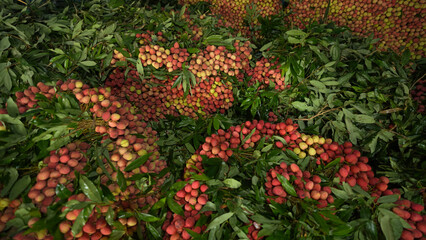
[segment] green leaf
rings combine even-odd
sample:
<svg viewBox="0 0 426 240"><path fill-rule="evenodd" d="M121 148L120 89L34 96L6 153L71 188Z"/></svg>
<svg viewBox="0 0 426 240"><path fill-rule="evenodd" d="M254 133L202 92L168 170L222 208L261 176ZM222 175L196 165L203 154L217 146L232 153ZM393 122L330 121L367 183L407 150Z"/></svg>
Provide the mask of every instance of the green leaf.
<svg viewBox="0 0 426 240"><path fill-rule="evenodd" d="M121 170L118 169L117 172L117 182L119 186L121 191L125 191L127 187L127 183L125 178L124 175Z"/></svg>
<svg viewBox="0 0 426 240"><path fill-rule="evenodd" d="M267 152L275 145L273 144L270 144L266 145L264 148L263 147L261 151L263 152Z"/></svg>
<svg viewBox="0 0 426 240"><path fill-rule="evenodd" d="M126 232L123 230L118 229L114 229L111 234L108 238L110 240L119 240L123 239L123 235L124 236ZM123 1L124 3L124 0L120 0L118 1Z"/></svg>
<svg viewBox="0 0 426 240"><path fill-rule="evenodd" d="M78 64L81 65L88 67L91 67L96 65L97 63L93 61L87 60L88 61L83 61Z"/></svg>
<svg viewBox="0 0 426 240"><path fill-rule="evenodd" d="M411 56L411 54L409 50L405 50L402 55L401 63L403 66L407 64L410 60ZM1 48L0 46L0 50L1 52ZM0 45L1 47L1 43Z"/></svg>
<svg viewBox="0 0 426 240"><path fill-rule="evenodd" d="M325 167L325 169L327 169L337 165L340 163L340 158L338 158L328 163Z"/></svg>
<svg viewBox="0 0 426 240"><path fill-rule="evenodd" d="M217 117L219 116L217 115L216 115L213 120L213 126L215 130L219 130L220 125L220 121Z"/></svg>
<svg viewBox="0 0 426 240"><path fill-rule="evenodd" d="M167 204L170 210L175 213L182 216L184 215L184 212L181 206L175 201L174 200L171 194L168 198L167 196Z"/></svg>
<svg viewBox="0 0 426 240"><path fill-rule="evenodd" d="M297 154L296 154L292 151L288 149L286 149L285 153L291 158L294 160L298 160L299 158Z"/></svg>
<svg viewBox="0 0 426 240"><path fill-rule="evenodd" d="M354 121L359 122L357 123L371 124L376 122L374 118L374 117L366 115L360 114L355 114L354 119Z"/></svg>
<svg viewBox="0 0 426 240"><path fill-rule="evenodd" d="M302 43L302 41L294 37L290 36L289 35L288 39L287 39L290 44L298 44Z"/></svg>
<svg viewBox="0 0 426 240"><path fill-rule="evenodd" d="M115 212L111 206L108 209L105 219L110 226L113 225L115 217L116 213L115 215Z"/></svg>
<svg viewBox="0 0 426 240"><path fill-rule="evenodd" d="M309 108L307 104L308 103L298 101L294 101L293 103L292 101L292 106L296 108L297 110L302 111L310 111L308 110Z"/></svg>
<svg viewBox="0 0 426 240"><path fill-rule="evenodd" d="M332 232L334 236L348 236L353 230L353 228L349 225L342 223L344 224L337 225L339 226L335 228Z"/></svg>
<svg viewBox="0 0 426 240"><path fill-rule="evenodd" d="M62 49L58 48L54 48L56 49L50 49L50 51L52 51L57 54L60 55L65 55L65 53Z"/></svg>
<svg viewBox="0 0 426 240"><path fill-rule="evenodd" d="M338 81L340 84L343 84L350 80L355 73L351 72L352 73L347 73L347 74L339 78Z"/></svg>
<svg viewBox="0 0 426 240"><path fill-rule="evenodd" d="M19 176L18 171L14 168L9 168L5 171L9 173L8 175L8 179L7 184L2 190L1 192L1 196L4 197L8 194L10 189L12 188Z"/></svg>
<svg viewBox="0 0 426 240"><path fill-rule="evenodd" d="M349 194L347 195L353 195L354 193L351 186L346 182L343 182L342 185L345 192Z"/></svg>
<svg viewBox="0 0 426 240"><path fill-rule="evenodd" d="M248 134L243 140L242 138L241 144L245 144L246 141L251 138L251 137L254 133L256 130L256 128L255 128L249 133L251 134Z"/></svg>
<svg viewBox="0 0 426 240"><path fill-rule="evenodd" d="M191 154L195 153L195 150L193 146L189 143L185 143L185 146L187 149Z"/></svg>
<svg viewBox="0 0 426 240"><path fill-rule="evenodd" d="M216 205L213 203L209 201L203 206L203 208L199 211L201 212L212 211L216 211Z"/></svg>
<svg viewBox="0 0 426 240"><path fill-rule="evenodd" d="M141 59L138 59L137 64L137 71L139 74L141 80L143 80L144 76L144 70L143 66L141 62Z"/></svg>
<svg viewBox="0 0 426 240"><path fill-rule="evenodd" d="M315 80L311 80L310 83L312 85L316 88L320 90L326 89L326 88L325 84L319 81Z"/></svg>
<svg viewBox="0 0 426 240"><path fill-rule="evenodd" d="M183 78L182 76L184 75L182 74L177 78L172 86L172 88L175 88L181 84L182 84Z"/></svg>
<svg viewBox="0 0 426 240"><path fill-rule="evenodd" d="M309 47L312 51L316 53L322 62L327 64L327 63L331 62L329 60L324 53L322 53L318 47L313 45L309 45Z"/></svg>
<svg viewBox="0 0 426 240"><path fill-rule="evenodd" d="M86 223L89 217L90 216L95 205L93 204L92 204L88 206L84 207L78 216L77 217L74 223L73 223L71 231L74 236L81 232L83 227Z"/></svg>
<svg viewBox="0 0 426 240"><path fill-rule="evenodd" d="M56 196L57 196L61 199L68 199L71 195L72 194L70 190L67 188L66 187L66 186L62 184L58 184L55 189Z"/></svg>
<svg viewBox="0 0 426 240"><path fill-rule="evenodd" d="M380 204L378 209L382 215L386 215L392 218L400 220L399 221L403 228L411 229L411 226L402 218L393 212L387 209L380 207L386 204L382 204L381 206ZM381 216L380 214L379 217Z"/></svg>
<svg viewBox="0 0 426 240"><path fill-rule="evenodd" d="M110 0L109 2L109 6L112 8L117 8L125 4L125 0Z"/></svg>
<svg viewBox="0 0 426 240"><path fill-rule="evenodd" d="M287 143L285 139L282 137L277 135L272 137L274 140L277 140L281 142L285 145L287 145Z"/></svg>
<svg viewBox="0 0 426 240"><path fill-rule="evenodd" d="M386 238L386 240L393 240L400 239L395 236L393 231L392 228L391 221L391 217L387 215L384 216L380 218L379 219L380 224L382 231Z"/></svg>
<svg viewBox="0 0 426 240"><path fill-rule="evenodd" d="M0 42L0 56L4 50L10 47L10 43L9 38L7 35L5 38L4 36Z"/></svg>
<svg viewBox="0 0 426 240"><path fill-rule="evenodd" d="M399 195L394 194L396 195L389 195L380 197L377 201L377 203L392 203L398 200L399 196Z"/></svg>
<svg viewBox="0 0 426 240"><path fill-rule="evenodd" d="M154 222L159 220L161 219L150 214L139 212L135 212L135 213L139 220L146 222Z"/></svg>
<svg viewBox="0 0 426 240"><path fill-rule="evenodd" d="M31 180L30 176L27 175L23 177L16 182L10 192L9 197L10 200L13 200L20 196L21 193L28 187L31 182Z"/></svg>
<svg viewBox="0 0 426 240"><path fill-rule="evenodd" d="M0 70L0 86L3 85L9 92L12 88L12 83L11 78L9 74L8 68L6 66L4 69Z"/></svg>
<svg viewBox="0 0 426 240"><path fill-rule="evenodd" d="M334 188L331 188L331 189L333 193L337 198L345 200L349 199L349 197L348 193L345 192L345 191Z"/></svg>
<svg viewBox="0 0 426 240"><path fill-rule="evenodd" d="M287 31L284 33L290 36L300 36L304 37L308 34L300 30L290 30L288 31Z"/></svg>
<svg viewBox="0 0 426 240"><path fill-rule="evenodd" d="M235 214L232 212L228 213L223 214L211 221L206 230L205 230L206 232L212 229L213 228L217 227L221 224L226 221Z"/></svg>
<svg viewBox="0 0 426 240"><path fill-rule="evenodd" d="M131 171L139 167L145 163L153 153L153 152L149 153L148 153L131 162L132 163L128 164L124 170L125 171Z"/></svg>
<svg viewBox="0 0 426 240"><path fill-rule="evenodd" d="M395 237L395 239L400 239L400 237L403 231L403 226L400 221L400 220L395 218L391 218L390 220L390 224L392 228L393 234ZM406 220L401 220L404 221Z"/></svg>
<svg viewBox="0 0 426 240"><path fill-rule="evenodd" d="M268 42L270 43L267 43L263 46L260 48L261 53L262 52L268 49L272 46L272 42Z"/></svg>
<svg viewBox="0 0 426 240"><path fill-rule="evenodd" d="M184 188L184 186L189 182L185 181L181 181L177 182L173 183L173 184L170 189L173 190L178 191Z"/></svg>
<svg viewBox="0 0 426 240"><path fill-rule="evenodd" d="M262 224L262 229L258 232L258 236L260 239L260 237L272 235L273 233L277 231L279 225L275 224Z"/></svg>
<svg viewBox="0 0 426 240"><path fill-rule="evenodd" d="M225 179L223 182L227 187L235 189L240 187L241 185L242 184L238 181L232 178L227 178L229 179Z"/></svg>
<svg viewBox="0 0 426 240"><path fill-rule="evenodd" d="M189 48L187 49L188 53L192 54L195 53L199 53L200 51L200 49L196 48Z"/></svg>
<svg viewBox="0 0 426 240"><path fill-rule="evenodd" d="M97 188L93 182L89 180L86 176L82 175L80 177L80 187L84 194L91 200L98 203L102 202L102 198L98 188Z"/></svg>
<svg viewBox="0 0 426 240"><path fill-rule="evenodd" d="M75 26L73 30L72 36L72 40L73 39L79 35L81 33L82 29L83 20L80 20Z"/></svg>
<svg viewBox="0 0 426 240"><path fill-rule="evenodd" d="M7 101L7 111L8 113L11 117L15 117L19 115L19 111L17 105L10 96Z"/></svg>
<svg viewBox="0 0 426 240"><path fill-rule="evenodd" d="M341 54L341 50L337 44L336 44L332 46L330 50L330 54L331 54L333 60L336 61L339 59L340 59Z"/></svg>
<svg viewBox="0 0 426 240"><path fill-rule="evenodd" d="M155 227L148 223L146 223L146 226L149 231L155 238L156 239L162 239L162 235L161 234Z"/></svg>
<svg viewBox="0 0 426 240"><path fill-rule="evenodd" d="M285 177L279 174L277 174L277 177L278 179L281 183L285 191L289 194L293 196L297 197L297 194L294 187L291 184Z"/></svg>
<svg viewBox="0 0 426 240"><path fill-rule="evenodd" d="M255 117L255 115L258 110L259 106L261 102L261 100L259 96L257 97L256 97L252 104L250 111L253 117L254 115Z"/></svg>
<svg viewBox="0 0 426 240"><path fill-rule="evenodd" d="M164 198L166 197L162 198L153 205L151 209L154 210L162 208L164 206L166 202L166 198Z"/></svg>
<svg viewBox="0 0 426 240"><path fill-rule="evenodd" d="M105 58L103 62L103 68L105 68L111 65L111 61L113 57L113 52L110 52Z"/></svg>

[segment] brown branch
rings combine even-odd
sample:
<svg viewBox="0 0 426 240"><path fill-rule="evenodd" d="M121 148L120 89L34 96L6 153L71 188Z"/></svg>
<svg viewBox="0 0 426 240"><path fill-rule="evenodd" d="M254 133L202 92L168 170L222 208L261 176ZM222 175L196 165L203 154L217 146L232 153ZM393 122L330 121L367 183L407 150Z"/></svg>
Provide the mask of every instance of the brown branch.
<svg viewBox="0 0 426 240"><path fill-rule="evenodd" d="M323 111L324 108L328 106L327 104L326 106L325 106L315 115L309 118L295 119L296 120L304 121L308 121L313 119L319 116L326 114L326 113L341 109L343 107L340 107L329 109L325 111Z"/></svg>
<svg viewBox="0 0 426 240"><path fill-rule="evenodd" d="M421 80L425 78L426 74L423 74L421 77L416 80L410 88L411 89Z"/></svg>

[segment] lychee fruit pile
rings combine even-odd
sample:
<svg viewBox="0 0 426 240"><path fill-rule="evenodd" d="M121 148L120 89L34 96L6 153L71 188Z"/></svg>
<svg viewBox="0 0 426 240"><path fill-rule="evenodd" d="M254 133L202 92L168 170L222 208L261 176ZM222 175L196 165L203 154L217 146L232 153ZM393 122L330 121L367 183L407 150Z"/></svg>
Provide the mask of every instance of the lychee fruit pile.
<svg viewBox="0 0 426 240"><path fill-rule="evenodd" d="M183 115L195 118L201 116L210 115L218 111L223 113L232 106L233 100L232 84L226 76L241 76L245 69L249 69L249 62L252 57L251 53L250 42L241 42L237 40L232 44L236 51L232 52L221 46L208 45L203 51L190 55L187 50L181 48L177 42L170 49L155 45L147 45L140 47L139 57L144 67L151 66L156 69L163 68L168 72L181 71L184 64L192 76L167 76L165 80L161 80L153 76L140 80L139 73L135 70L130 70L125 78L124 70L120 68L113 69L105 85L111 88L111 93L121 99L131 101L134 105L142 110L142 119L146 121L163 119L167 115L177 116ZM181 81L181 84L174 85L176 81ZM182 81L191 81L190 85Z"/></svg>
<svg viewBox="0 0 426 240"><path fill-rule="evenodd" d="M282 9L282 5L280 1L272 0L238 0L234 1L230 0L179 0L179 4L195 4L199 2L206 2L210 3L210 10L212 14L220 17L219 22L218 21L219 26L230 27L240 32L245 36L252 36L253 34L257 37L259 36L259 32L253 33L252 30L254 27L260 25L260 24L257 18L249 19L252 16L249 16L250 11L253 11L253 15L258 15L262 17L266 17L272 15L278 14Z"/></svg>
<svg viewBox="0 0 426 240"><path fill-rule="evenodd" d="M410 92L411 96L413 99L418 105L418 107L417 112L423 114L425 113L426 95L426 80L419 80L415 86Z"/></svg>
<svg viewBox="0 0 426 240"><path fill-rule="evenodd" d="M59 199L56 196L56 188L58 184L65 185L68 190L72 191L74 190L73 181L75 178L75 172L84 173L83 168L87 165L87 160L85 154L90 146L89 144L82 142L75 142L67 145L68 146L63 147L56 151L55 150L51 151L49 156L44 159L43 163L47 165L41 169L36 178L36 183L29 191L28 196L37 207L39 207L42 213L47 213L47 208Z"/></svg>
<svg viewBox="0 0 426 240"><path fill-rule="evenodd" d="M404 229L400 238L404 240L413 239L424 239L426 232L426 215L422 213L424 209L424 206L410 201L405 199L401 199L394 203L399 205L391 210L403 219L408 222L412 229Z"/></svg>
<svg viewBox="0 0 426 240"><path fill-rule="evenodd" d="M288 194L283 187L281 182L277 176L280 175L287 179L289 182L292 175L295 179L292 184L296 191L298 197L302 199L307 198L311 198L318 201L318 207L321 208L326 207L330 203L334 203L334 198L331 194L331 188L328 186L321 186L321 178L317 175L313 175L308 171L302 171L297 164L293 163L288 166L285 162L281 162L279 166L277 166L269 171L267 177L267 181L265 184L265 190L267 191L267 195L274 197L268 198L268 200L272 200L278 203L282 203L286 201Z"/></svg>
<svg viewBox="0 0 426 240"><path fill-rule="evenodd" d="M200 219L201 215L209 216L212 213L208 211L203 212L199 212L206 203L210 197L205 193L208 189L208 186L197 181L190 182L192 183L187 183L182 189L177 192L174 198L178 204L184 208L184 215L182 216L178 214L169 211L167 214L166 220L161 228L166 232L164 239L190 239L191 237L185 228L189 229L197 233L201 233L202 231L206 230L207 226L205 225L199 226L195 223Z"/></svg>
<svg viewBox="0 0 426 240"><path fill-rule="evenodd" d="M258 82L262 84L258 89L263 89L273 83L275 90L284 90L291 87L291 85L285 85L285 78L281 74L281 69L280 71L278 60L273 57L271 59L263 58L256 62L255 68L247 70L247 75L252 77L250 78L249 85L255 84L254 83Z"/></svg>
<svg viewBox="0 0 426 240"><path fill-rule="evenodd" d="M354 32L362 36L367 36L373 32L375 38L382 39L377 44L380 50L392 50L398 53L402 47L408 48L413 54L413 58L418 59L426 56L423 49L426 40L425 36L423 19L426 8L424 1L413 1L395 0L391 1L379 0L358 1L340 0L331 0L329 9L328 20L336 23L340 26L347 26ZM289 13L288 22L304 29L304 25L312 20L319 21L324 15L328 6L328 0L312 0L308 1L290 1L289 7L285 11Z"/></svg>

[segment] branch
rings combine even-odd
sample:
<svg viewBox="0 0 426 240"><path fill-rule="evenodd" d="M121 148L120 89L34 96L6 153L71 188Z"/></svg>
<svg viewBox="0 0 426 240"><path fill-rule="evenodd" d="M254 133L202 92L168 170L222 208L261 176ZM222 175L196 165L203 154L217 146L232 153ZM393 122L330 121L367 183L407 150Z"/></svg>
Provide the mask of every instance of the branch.
<svg viewBox="0 0 426 240"><path fill-rule="evenodd" d="M296 119L294 120L307 121L311 120L317 117L325 114L329 112L335 111L340 109L343 107L340 107L329 109L325 111L322 111L329 105L325 105L317 114L313 116L308 118Z"/></svg>
<svg viewBox="0 0 426 240"><path fill-rule="evenodd" d="M416 80L410 88L410 89L414 89L413 88L417 83L418 82L422 79L424 79L426 75L426 74L423 74L421 77Z"/></svg>

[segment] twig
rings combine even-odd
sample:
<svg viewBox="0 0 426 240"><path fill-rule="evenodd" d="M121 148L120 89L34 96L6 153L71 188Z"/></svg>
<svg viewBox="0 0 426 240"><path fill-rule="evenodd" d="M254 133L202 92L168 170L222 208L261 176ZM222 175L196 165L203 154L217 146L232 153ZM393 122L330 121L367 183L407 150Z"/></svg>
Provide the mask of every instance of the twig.
<svg viewBox="0 0 426 240"><path fill-rule="evenodd" d="M25 42L25 40L18 36L11 34L9 34L9 36L17 39L23 42L26 46L26 47L30 47L30 45Z"/></svg>
<svg viewBox="0 0 426 240"><path fill-rule="evenodd" d="M421 81L420 80L425 78L426 74L423 74L421 77L416 80L410 88L411 90L417 83L417 82Z"/></svg>
<svg viewBox="0 0 426 240"><path fill-rule="evenodd" d="M325 111L322 110L329 105L327 105L323 107L324 108L320 110L320 112L319 112L315 115L309 118L295 119L296 120L304 121L308 121L313 119L317 117L325 114L329 112L337 110L342 108L343 107L332 108L334 109L329 109Z"/></svg>
<svg viewBox="0 0 426 240"><path fill-rule="evenodd" d="M393 129L397 126L394 127L394 128L391 129L385 128L377 123L376 124L376 125L382 128L382 129L394 134L400 136L405 139L407 140L410 139L406 136L402 134L392 130Z"/></svg>

